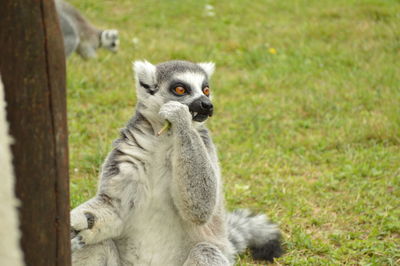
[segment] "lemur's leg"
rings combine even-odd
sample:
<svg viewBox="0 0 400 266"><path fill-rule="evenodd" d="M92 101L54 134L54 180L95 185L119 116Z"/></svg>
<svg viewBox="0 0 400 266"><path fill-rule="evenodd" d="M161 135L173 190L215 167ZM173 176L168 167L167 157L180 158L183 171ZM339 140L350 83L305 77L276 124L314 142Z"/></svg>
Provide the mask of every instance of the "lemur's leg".
<svg viewBox="0 0 400 266"><path fill-rule="evenodd" d="M127 217L138 200L136 194L137 184L133 179L138 175L137 171L131 164L122 162L117 163L118 157L113 156L113 152L111 152L103 168L104 169L113 167L112 175L108 172L103 172L98 195L90 200L82 204L71 211L71 244L73 252L87 245L99 243L105 240L114 238L119 236L123 229L123 225Z"/></svg>
<svg viewBox="0 0 400 266"><path fill-rule="evenodd" d="M160 115L172 124L172 131L174 142L172 159L173 181L171 185L171 193L180 214L184 219L196 224L203 224L207 222L213 213L217 200L217 193L219 184L218 172L211 162L210 157L204 144L198 132L192 126L192 117L187 106L177 102L172 101L163 105L160 110Z"/></svg>
<svg viewBox="0 0 400 266"><path fill-rule="evenodd" d="M218 248L210 243L206 242L202 242L197 244L191 249L188 257L183 266L227 266L231 265L228 260Z"/></svg>
<svg viewBox="0 0 400 266"><path fill-rule="evenodd" d="M97 57L96 50L98 48L98 44L94 45L86 41L83 41L82 38L77 48L77 53L84 59L88 59Z"/></svg>
<svg viewBox="0 0 400 266"><path fill-rule="evenodd" d="M94 245L90 245L78 250L72 254L72 266L117 266L121 265L118 251L113 240L107 240L100 243Z"/></svg>

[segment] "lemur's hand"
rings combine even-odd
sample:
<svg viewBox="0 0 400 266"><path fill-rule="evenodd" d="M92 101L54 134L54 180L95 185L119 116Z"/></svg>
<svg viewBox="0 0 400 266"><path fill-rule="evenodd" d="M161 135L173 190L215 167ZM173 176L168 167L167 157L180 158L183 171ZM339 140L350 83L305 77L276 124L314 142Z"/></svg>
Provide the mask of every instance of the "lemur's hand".
<svg viewBox="0 0 400 266"><path fill-rule="evenodd" d="M87 244L90 244L95 234L92 229L95 224L95 217L92 213L80 210L73 210L71 213L71 248L73 253L76 250L80 249Z"/></svg>
<svg viewBox="0 0 400 266"><path fill-rule="evenodd" d="M190 126L191 124L192 119L192 115L190 114L188 106L180 103L176 101L171 101L167 103L166 103L160 108L159 115L163 118L167 120L174 126L181 128L185 128Z"/></svg>

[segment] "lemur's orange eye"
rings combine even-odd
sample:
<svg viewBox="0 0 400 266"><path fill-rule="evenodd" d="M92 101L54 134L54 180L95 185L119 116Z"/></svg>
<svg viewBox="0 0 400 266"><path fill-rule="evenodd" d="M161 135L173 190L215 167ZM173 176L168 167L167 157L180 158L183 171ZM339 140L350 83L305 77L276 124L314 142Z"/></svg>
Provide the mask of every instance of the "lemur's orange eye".
<svg viewBox="0 0 400 266"><path fill-rule="evenodd" d="M186 90L186 89L180 86L176 87L175 86L175 90L174 88L176 94L181 95L185 94Z"/></svg>
<svg viewBox="0 0 400 266"><path fill-rule="evenodd" d="M210 90L209 87L205 87L204 89L203 87L203 93L207 96L211 95L210 94Z"/></svg>

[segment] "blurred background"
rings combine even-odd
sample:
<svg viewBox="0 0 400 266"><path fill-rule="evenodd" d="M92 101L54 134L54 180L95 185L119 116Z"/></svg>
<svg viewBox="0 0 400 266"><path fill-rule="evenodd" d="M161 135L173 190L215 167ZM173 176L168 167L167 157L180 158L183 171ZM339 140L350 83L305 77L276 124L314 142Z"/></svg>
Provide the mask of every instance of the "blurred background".
<svg viewBox="0 0 400 266"><path fill-rule="evenodd" d="M86 61L74 54L67 61L68 112L71 188L71 206L75 207L95 194L99 168L119 131L133 114L136 100L131 64L133 60L145 59L153 63L176 59L190 60L195 62L214 61L217 66L211 85L216 113L208 123L218 148L225 185L225 195L229 209L245 207L266 214L281 226L284 233L286 254L275 263L279 265L400 265L400 162L400 2L396 0L300 0L280 1L276 0L164 1L121 0L117 1L69 0L91 23L102 27L118 29L120 34L120 50L115 54L99 49L97 57ZM255 265L245 254L240 259L237 265Z"/></svg>

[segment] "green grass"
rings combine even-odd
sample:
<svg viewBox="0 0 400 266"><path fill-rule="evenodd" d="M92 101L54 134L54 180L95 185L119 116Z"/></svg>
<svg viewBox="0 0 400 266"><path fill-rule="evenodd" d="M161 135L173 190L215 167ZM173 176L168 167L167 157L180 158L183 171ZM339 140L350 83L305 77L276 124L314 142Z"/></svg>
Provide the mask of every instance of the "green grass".
<svg viewBox="0 0 400 266"><path fill-rule="evenodd" d="M71 188L71 198L73 207L94 195L100 166L118 132L133 113L136 99L131 70L131 60L146 59L155 63L173 59L184 59L194 61L216 61L217 68L212 85L216 114L208 123L218 147L225 185L225 195L229 209L246 207L269 215L283 229L286 254L275 263L281 265L400 265L400 2L393 0L301 0L281 1L265 0L241 1L237 0L205 1L141 1L125 0L117 1L73 0L73 4L81 10L97 25L120 29L122 49L115 55L102 50L96 60L84 61L73 55L68 62L68 100ZM205 4L213 4L216 16L205 16ZM255 265L246 254L239 259L238 265ZM134 37L140 40L135 46L131 41Z"/></svg>

